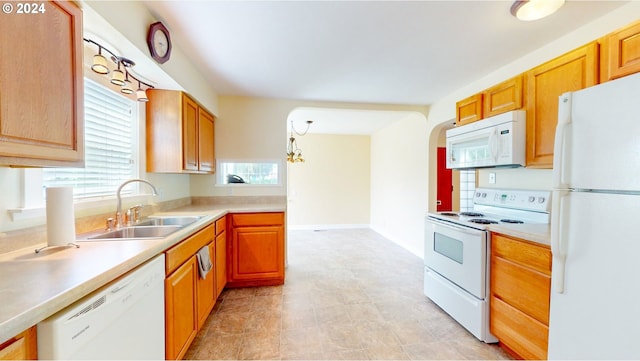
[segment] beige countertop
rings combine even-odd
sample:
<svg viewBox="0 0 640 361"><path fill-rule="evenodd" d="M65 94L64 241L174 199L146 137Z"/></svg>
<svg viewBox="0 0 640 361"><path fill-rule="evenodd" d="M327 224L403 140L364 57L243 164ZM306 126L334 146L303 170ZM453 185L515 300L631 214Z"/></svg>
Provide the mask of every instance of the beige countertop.
<svg viewBox="0 0 640 361"><path fill-rule="evenodd" d="M550 245L550 224L506 224L492 225L494 224L488 226L489 231L523 239L548 246Z"/></svg>
<svg viewBox="0 0 640 361"><path fill-rule="evenodd" d="M287 205L283 204L232 204L187 206L156 214L159 215L204 215L201 219L162 239L117 241L78 241L79 247L60 247L46 249L36 255L33 248L18 250L0 255L0 297L2 305L0 309L0 343L5 341L52 315L108 283L118 278L166 250L203 227L228 213L269 212L284 212Z"/></svg>

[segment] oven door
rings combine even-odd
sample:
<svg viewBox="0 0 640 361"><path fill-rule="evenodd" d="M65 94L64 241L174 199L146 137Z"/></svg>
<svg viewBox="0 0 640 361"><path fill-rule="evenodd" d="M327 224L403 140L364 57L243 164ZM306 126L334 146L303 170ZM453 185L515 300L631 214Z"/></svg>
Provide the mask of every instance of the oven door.
<svg viewBox="0 0 640 361"><path fill-rule="evenodd" d="M487 232L447 223L427 218L425 224L425 265L432 270L472 295L482 300L486 298L487 246Z"/></svg>

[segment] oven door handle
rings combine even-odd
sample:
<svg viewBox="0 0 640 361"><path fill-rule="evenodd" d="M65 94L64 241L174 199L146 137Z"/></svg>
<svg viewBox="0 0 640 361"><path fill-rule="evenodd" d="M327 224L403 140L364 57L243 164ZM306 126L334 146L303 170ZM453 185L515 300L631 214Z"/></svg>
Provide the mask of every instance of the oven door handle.
<svg viewBox="0 0 640 361"><path fill-rule="evenodd" d="M429 217L428 221L429 221L436 225L444 227L449 229L471 235L476 236L485 232L486 231L474 229L468 228L464 226L457 226L448 224Z"/></svg>

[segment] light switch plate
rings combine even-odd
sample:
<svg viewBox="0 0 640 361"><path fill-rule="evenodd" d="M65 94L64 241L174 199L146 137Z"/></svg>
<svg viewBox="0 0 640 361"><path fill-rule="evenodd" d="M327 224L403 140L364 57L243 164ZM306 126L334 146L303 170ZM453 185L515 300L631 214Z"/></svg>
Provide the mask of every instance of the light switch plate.
<svg viewBox="0 0 640 361"><path fill-rule="evenodd" d="M496 173L491 172L490 174L489 172L489 183L491 184L495 184L496 182Z"/></svg>

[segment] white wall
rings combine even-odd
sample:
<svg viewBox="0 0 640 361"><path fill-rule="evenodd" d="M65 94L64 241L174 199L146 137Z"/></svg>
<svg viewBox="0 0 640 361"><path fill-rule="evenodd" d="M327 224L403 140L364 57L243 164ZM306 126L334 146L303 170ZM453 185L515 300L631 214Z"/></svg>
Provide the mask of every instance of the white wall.
<svg viewBox="0 0 640 361"><path fill-rule="evenodd" d="M371 228L417 255L423 258L424 226L424 217L427 207L428 183L428 129L425 117L421 114L415 113L407 118L396 122L371 135Z"/></svg>
<svg viewBox="0 0 640 361"><path fill-rule="evenodd" d="M316 229L361 226L368 227L370 222L370 167L371 163L370 152L370 136L362 135L308 134L302 137L295 137L306 161L302 163L287 163L288 175L288 193L287 224L290 229Z"/></svg>

